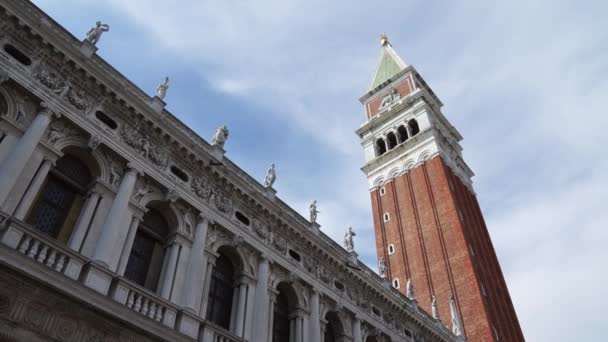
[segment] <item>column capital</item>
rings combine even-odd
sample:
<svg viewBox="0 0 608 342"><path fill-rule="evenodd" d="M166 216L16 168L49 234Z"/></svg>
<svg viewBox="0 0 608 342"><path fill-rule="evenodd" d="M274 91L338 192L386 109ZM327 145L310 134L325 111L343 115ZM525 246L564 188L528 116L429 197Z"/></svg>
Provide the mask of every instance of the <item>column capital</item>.
<svg viewBox="0 0 608 342"><path fill-rule="evenodd" d="M45 155L43 158L43 163L50 163L53 168L56 164L57 157L52 157L48 156Z"/></svg>
<svg viewBox="0 0 608 342"><path fill-rule="evenodd" d="M214 224L214 221L210 219L203 213L199 213L197 216L197 224L203 224L205 223L210 224Z"/></svg>
<svg viewBox="0 0 608 342"><path fill-rule="evenodd" d="M50 118L54 117L61 118L61 113L60 113L48 103L44 101L42 101L39 105L39 107L38 114L47 116Z"/></svg>
<svg viewBox="0 0 608 342"><path fill-rule="evenodd" d="M126 173L130 172L134 173L139 176L144 176L144 172L138 167L133 163L129 162L128 164L127 162L127 168Z"/></svg>

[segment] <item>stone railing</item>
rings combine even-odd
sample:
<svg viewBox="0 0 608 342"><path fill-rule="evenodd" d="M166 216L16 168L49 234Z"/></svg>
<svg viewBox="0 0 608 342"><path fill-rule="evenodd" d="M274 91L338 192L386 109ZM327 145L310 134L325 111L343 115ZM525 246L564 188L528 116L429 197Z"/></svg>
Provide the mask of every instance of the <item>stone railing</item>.
<svg viewBox="0 0 608 342"><path fill-rule="evenodd" d="M199 335L199 341L210 342L244 342L245 340L231 334L224 329L213 324L205 321L200 337Z"/></svg>
<svg viewBox="0 0 608 342"><path fill-rule="evenodd" d="M136 285L121 277L115 279L109 294L112 299L124 305L128 308L140 314L165 325L174 329L177 311L180 310L176 306L161 298L147 290Z"/></svg>
<svg viewBox="0 0 608 342"><path fill-rule="evenodd" d="M54 271L62 273L71 279L78 280L82 267L86 263L86 259L68 248L63 244L47 237L38 231L27 226L17 221L13 221L4 217L2 220L3 230L0 238L0 242L6 246L36 261Z"/></svg>
<svg viewBox="0 0 608 342"><path fill-rule="evenodd" d="M245 342L245 340L235 336L222 328L210 323L151 292L110 271L112 282L106 297L143 316L150 320L152 324L161 324L174 332L178 332L200 342ZM60 273L73 280L79 282L84 286L82 277L90 267L96 266L91 261L69 248L64 244L43 234L39 231L21 221L10 218L4 213L0 212L0 245L10 249L54 272ZM14 265L25 270L29 268L23 261L19 261Z"/></svg>

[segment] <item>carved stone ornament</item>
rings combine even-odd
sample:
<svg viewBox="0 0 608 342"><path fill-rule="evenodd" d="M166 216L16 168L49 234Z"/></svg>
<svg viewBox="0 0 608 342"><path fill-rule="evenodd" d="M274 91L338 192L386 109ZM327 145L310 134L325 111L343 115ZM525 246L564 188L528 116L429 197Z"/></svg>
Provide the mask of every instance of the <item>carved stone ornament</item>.
<svg viewBox="0 0 608 342"><path fill-rule="evenodd" d="M126 125L124 125L120 133L122 140L144 157L163 169L167 167L169 160L168 154L161 146L153 146L148 139L145 139L139 131L133 127Z"/></svg>
<svg viewBox="0 0 608 342"><path fill-rule="evenodd" d="M281 253L285 253L287 250L287 240L282 237L278 235L271 231L269 237L269 241L275 249Z"/></svg>
<svg viewBox="0 0 608 342"><path fill-rule="evenodd" d="M81 137L83 136L78 129L64 120L54 120L50 125L47 132L46 139L48 144L53 147L61 140L68 137L72 138Z"/></svg>
<svg viewBox="0 0 608 342"><path fill-rule="evenodd" d="M59 73L55 71L47 65L40 63L34 70L32 74L34 78L62 99L66 100L73 106L85 113L90 104L90 101L85 94L84 90L75 88L68 80L61 77Z"/></svg>
<svg viewBox="0 0 608 342"><path fill-rule="evenodd" d="M101 136L97 135L91 135L87 144L90 149L92 150L96 150L102 142L102 140Z"/></svg>
<svg viewBox="0 0 608 342"><path fill-rule="evenodd" d="M211 188L206 180L197 178L193 178L192 182L191 183L191 189L197 196L206 201L208 200L212 193Z"/></svg>
<svg viewBox="0 0 608 342"><path fill-rule="evenodd" d="M146 195L152 192L152 188L148 181L146 180L142 180L141 183L136 189L133 194L133 198L134 202L139 204L145 195Z"/></svg>
<svg viewBox="0 0 608 342"><path fill-rule="evenodd" d="M254 218L252 226L254 231L258 237L265 241L269 238L270 230L268 226L263 222L259 220Z"/></svg>

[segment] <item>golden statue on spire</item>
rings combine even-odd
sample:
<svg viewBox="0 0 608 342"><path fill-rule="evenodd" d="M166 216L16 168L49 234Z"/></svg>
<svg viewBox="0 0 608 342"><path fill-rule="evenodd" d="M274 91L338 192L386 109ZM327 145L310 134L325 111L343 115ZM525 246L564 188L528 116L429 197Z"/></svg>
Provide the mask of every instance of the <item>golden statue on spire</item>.
<svg viewBox="0 0 608 342"><path fill-rule="evenodd" d="M380 37L381 45L384 46L388 43L388 38L386 34L382 33Z"/></svg>

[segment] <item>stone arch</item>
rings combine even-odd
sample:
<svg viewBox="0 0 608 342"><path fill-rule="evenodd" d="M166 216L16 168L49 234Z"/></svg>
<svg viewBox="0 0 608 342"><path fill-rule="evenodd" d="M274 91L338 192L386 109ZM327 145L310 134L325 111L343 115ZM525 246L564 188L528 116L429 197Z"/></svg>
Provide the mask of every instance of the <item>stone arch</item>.
<svg viewBox="0 0 608 342"><path fill-rule="evenodd" d="M170 234L178 231L180 223L178 214L173 207L171 203L163 201L154 200L156 201L149 201L145 206L147 210L152 208L158 210L162 215L167 222L170 228Z"/></svg>
<svg viewBox="0 0 608 342"><path fill-rule="evenodd" d="M91 154L85 147L79 144L67 144L60 149L63 155L69 154L75 157L84 163L88 168L93 178L102 176L102 166L103 162L100 160L98 155Z"/></svg>
<svg viewBox="0 0 608 342"><path fill-rule="evenodd" d="M398 177L402 170L400 170L400 169L396 167L392 169L391 170L389 173L388 179L392 179Z"/></svg>
<svg viewBox="0 0 608 342"><path fill-rule="evenodd" d="M385 181L385 180L384 176L379 176L374 180L373 185L374 187L378 187L382 185Z"/></svg>
<svg viewBox="0 0 608 342"><path fill-rule="evenodd" d="M350 335L346 330L347 325L343 320L339 312L333 310L329 310L323 317L326 322L325 329L325 341L328 341L328 338L333 338L333 341L340 342L348 341L344 338Z"/></svg>
<svg viewBox="0 0 608 342"><path fill-rule="evenodd" d="M18 107L16 103L14 94L4 86L0 86L0 94L4 99L6 103L6 109L4 109L0 108L0 115L4 114L10 117L13 117L18 109L17 107ZM1 110L6 110L6 113L2 113Z"/></svg>
<svg viewBox="0 0 608 342"><path fill-rule="evenodd" d="M410 159L406 161L404 165L404 171L406 171L406 172L413 168L415 168L414 167L416 163L413 159Z"/></svg>
<svg viewBox="0 0 608 342"><path fill-rule="evenodd" d="M55 143L53 147L58 151L62 151L67 148L72 147L76 147L84 149L88 148L87 147L87 142L83 134L78 134L72 135L70 134L60 139Z"/></svg>
<svg viewBox="0 0 608 342"><path fill-rule="evenodd" d="M432 155L430 151L423 151L420 155L418 159L418 162L421 163L429 159L430 159L431 155Z"/></svg>
<svg viewBox="0 0 608 342"><path fill-rule="evenodd" d="M251 271L249 265L246 261L247 259L239 245L235 245L234 240L224 237L223 237L213 242L213 244L208 249L219 256L221 254L225 255L231 262L235 269L236 274L245 274L251 276Z"/></svg>

